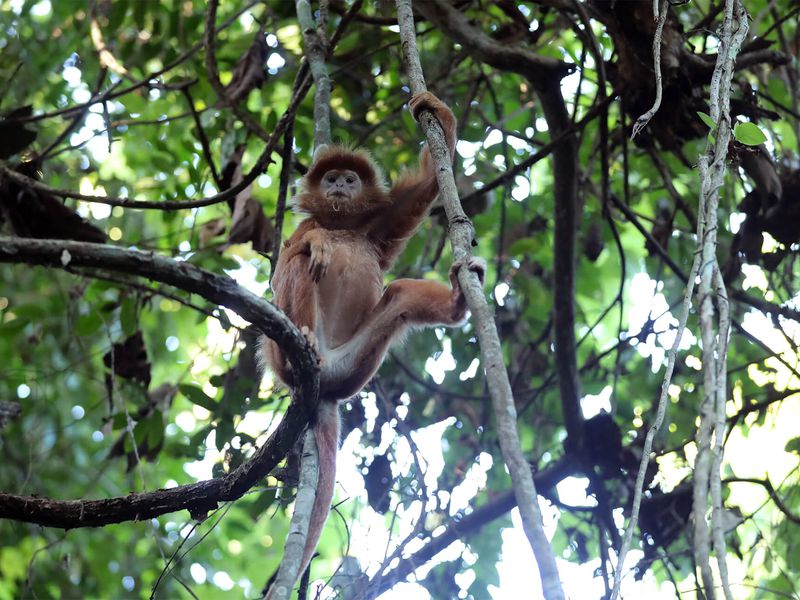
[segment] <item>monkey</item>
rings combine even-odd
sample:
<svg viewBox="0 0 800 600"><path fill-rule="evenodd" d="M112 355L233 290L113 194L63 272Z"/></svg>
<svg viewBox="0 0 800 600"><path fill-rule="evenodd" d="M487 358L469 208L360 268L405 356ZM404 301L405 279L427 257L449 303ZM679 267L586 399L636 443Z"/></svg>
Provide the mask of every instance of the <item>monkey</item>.
<svg viewBox="0 0 800 600"><path fill-rule="evenodd" d="M320 405L314 430L319 456L318 484L299 574L304 572L320 538L333 495L340 425L338 403L356 395L376 373L390 346L411 328L458 325L466 318L467 304L456 275L463 266L476 273L482 285L487 264L477 257L450 267L450 286L431 280L397 279L384 288L384 277L428 212L439 191L432 158L427 145L421 150L418 169L405 172L388 190L379 167L366 152L334 145L319 147L294 199L296 209L307 216L286 242L275 267L271 282L273 301L301 331L318 354L320 369ZM455 149L456 119L449 107L429 91L412 96L408 107L417 121L422 110L430 110L442 126L451 158ZM265 338L263 349L265 361L283 385L293 386L295 375L275 342Z"/></svg>

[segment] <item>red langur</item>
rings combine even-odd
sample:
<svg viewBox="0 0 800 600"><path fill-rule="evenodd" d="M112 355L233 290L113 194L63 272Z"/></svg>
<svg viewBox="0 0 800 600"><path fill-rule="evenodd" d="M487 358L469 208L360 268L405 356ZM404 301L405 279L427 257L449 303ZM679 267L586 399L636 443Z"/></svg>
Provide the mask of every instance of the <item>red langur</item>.
<svg viewBox="0 0 800 600"><path fill-rule="evenodd" d="M308 215L284 245L271 280L275 303L297 325L315 348L320 359L320 407L314 431L319 455L318 485L299 574L305 570L316 547L332 501L340 424L338 402L356 395L377 371L391 343L401 337L409 328L458 324L466 317L466 302L456 276L463 265L477 273L483 282L486 262L475 257L466 264L454 264L449 273L452 287L434 281L405 279L395 280L384 289L384 276L426 215L439 190L432 158L427 146L421 151L419 169L402 175L390 190L385 189L379 169L366 153L337 146L322 146L316 151L313 164L304 177L294 203L299 211ZM455 148L456 119L449 107L428 91L414 96L408 104L415 120L423 109L431 110L442 126L451 157ZM264 351L268 364L283 383L293 385L294 374L275 342L266 339Z"/></svg>

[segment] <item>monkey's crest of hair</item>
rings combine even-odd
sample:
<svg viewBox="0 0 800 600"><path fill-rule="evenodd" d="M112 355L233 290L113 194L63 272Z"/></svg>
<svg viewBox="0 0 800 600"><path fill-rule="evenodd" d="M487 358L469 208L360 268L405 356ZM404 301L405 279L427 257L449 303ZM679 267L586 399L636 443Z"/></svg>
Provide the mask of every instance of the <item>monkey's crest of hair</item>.
<svg viewBox="0 0 800 600"><path fill-rule="evenodd" d="M360 177L363 186L377 187L386 191L386 186L381 169L368 152L362 149L350 148L341 144L321 145L315 150L313 165L304 178L305 182L316 186L320 183L325 173L333 169L343 170L348 169L353 171Z"/></svg>
<svg viewBox="0 0 800 600"><path fill-rule="evenodd" d="M382 171L367 151L360 149L353 149L340 144L335 145L322 145L316 149L312 166L300 182L300 191L293 200L294 207L299 212L315 216L324 215L331 215L332 210L342 216L363 214L391 203ZM332 208L331 202L323 197L318 188L325 174L331 170L351 170L359 176L362 184L362 190L359 197L350 202L343 203Z"/></svg>

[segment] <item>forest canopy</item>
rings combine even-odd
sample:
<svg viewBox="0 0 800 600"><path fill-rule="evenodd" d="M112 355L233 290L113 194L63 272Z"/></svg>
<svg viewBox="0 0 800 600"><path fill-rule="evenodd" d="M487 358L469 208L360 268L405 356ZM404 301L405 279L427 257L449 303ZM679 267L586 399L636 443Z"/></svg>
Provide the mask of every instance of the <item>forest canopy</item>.
<svg viewBox="0 0 800 600"><path fill-rule="evenodd" d="M613 598L618 585L622 598L800 598L800 438L794 425L800 417L800 7L790 0L415 0L412 30L428 89L452 108L458 123L453 172L459 201L443 192L385 280L413 278L447 282L450 266L467 247L488 264L484 289L490 311L456 327L415 331L390 352L378 373L359 395L341 405L342 427L334 505L309 573L292 598ZM413 118L407 106L414 89L394 2L353 0L159 0L0 0L0 513L0 598L260 598L281 562L295 504L303 431L314 420L319 368L305 337L274 304L270 280L282 244L303 219L292 200L312 162L320 105L318 60L330 81L330 131L333 141L367 150L391 182L415 166L428 127ZM276 340L299 376L290 390L262 367L260 336ZM522 486L508 447L515 445L536 488ZM496 356L486 351L487 330L499 340ZM524 511L534 508L542 520L533 531ZM300 11L310 6L313 27L303 26ZM517 417L512 437L502 419ZM549 575L542 553L558 568Z"/></svg>

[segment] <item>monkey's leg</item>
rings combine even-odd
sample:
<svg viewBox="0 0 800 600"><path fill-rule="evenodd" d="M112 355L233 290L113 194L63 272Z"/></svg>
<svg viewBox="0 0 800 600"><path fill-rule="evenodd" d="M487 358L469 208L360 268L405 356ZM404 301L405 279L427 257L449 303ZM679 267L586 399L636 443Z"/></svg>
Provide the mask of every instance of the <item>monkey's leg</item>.
<svg viewBox="0 0 800 600"><path fill-rule="evenodd" d="M348 342L327 351L321 371L321 397L332 400L346 399L358 393L378 369L391 343L403 335L409 327L444 325L456 325L465 317L466 307L459 288L452 289L440 282L403 279L390 284L370 316L360 327Z"/></svg>
<svg viewBox="0 0 800 600"><path fill-rule="evenodd" d="M314 349L318 351L315 333L317 317L317 287L307 273L309 261L308 257L299 255L284 267L285 271L280 273L280 278L274 289L274 302L302 332ZM265 359L273 371L284 384L291 386L293 383L291 366L286 360L278 345L268 338L264 338L263 349Z"/></svg>

